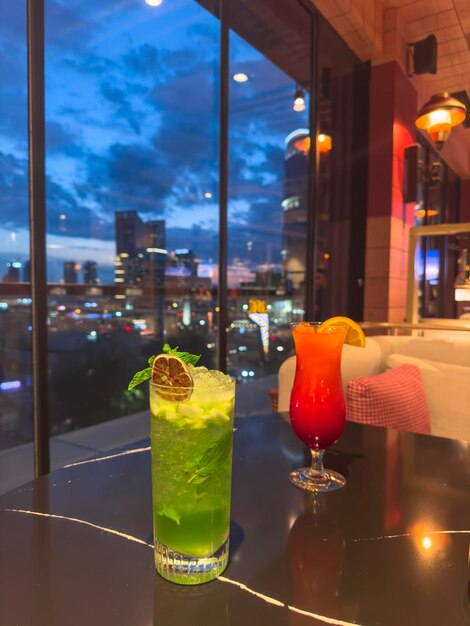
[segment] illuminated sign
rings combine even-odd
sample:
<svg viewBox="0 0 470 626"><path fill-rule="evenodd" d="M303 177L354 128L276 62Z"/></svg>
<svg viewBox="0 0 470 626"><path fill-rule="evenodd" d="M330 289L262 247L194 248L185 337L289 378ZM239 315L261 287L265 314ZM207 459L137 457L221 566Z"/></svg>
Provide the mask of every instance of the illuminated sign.
<svg viewBox="0 0 470 626"><path fill-rule="evenodd" d="M249 313L248 317L259 326L263 348L264 353L267 356L269 352L269 318L268 313Z"/></svg>
<svg viewBox="0 0 470 626"><path fill-rule="evenodd" d="M248 309L248 313L251 314L258 313L263 314L267 313L267 308L265 300L257 299L259 300L251 299L249 300Z"/></svg>

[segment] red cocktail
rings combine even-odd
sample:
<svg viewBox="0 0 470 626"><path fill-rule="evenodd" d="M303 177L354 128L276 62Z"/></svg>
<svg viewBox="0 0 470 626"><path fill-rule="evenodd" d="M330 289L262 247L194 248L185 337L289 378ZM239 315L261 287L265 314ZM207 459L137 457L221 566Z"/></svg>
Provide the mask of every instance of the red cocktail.
<svg viewBox="0 0 470 626"><path fill-rule="evenodd" d="M344 477L335 472L323 469L323 452L339 438L344 430L346 422L345 403L341 375L341 359L342 347L348 333L348 327L343 324L325 326L318 323L301 322L291 325L295 344L297 361L295 378L290 401L290 420L295 433L310 449L312 454L312 467L293 471L290 476L291 482L297 486L312 491L328 491L340 488L346 483Z"/></svg>

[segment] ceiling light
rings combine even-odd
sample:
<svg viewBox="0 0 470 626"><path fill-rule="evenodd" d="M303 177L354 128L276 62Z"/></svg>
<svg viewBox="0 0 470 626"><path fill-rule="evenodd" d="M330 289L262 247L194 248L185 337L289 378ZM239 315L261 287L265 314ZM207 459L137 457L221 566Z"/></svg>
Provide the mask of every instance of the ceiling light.
<svg viewBox="0 0 470 626"><path fill-rule="evenodd" d="M241 83L247 82L248 80L248 75L244 73L240 72L239 73L235 73L233 76L233 80L236 82Z"/></svg>
<svg viewBox="0 0 470 626"><path fill-rule="evenodd" d="M211 199L212 197L212 193L210 192L206 192L205 194L204 192L204 197L207 199Z"/></svg>
<svg viewBox="0 0 470 626"><path fill-rule="evenodd" d="M145 0L145 3L149 6L153 7L160 6L163 2L163 0Z"/></svg>
<svg viewBox="0 0 470 626"><path fill-rule="evenodd" d="M297 87L294 96L293 108L295 112L300 112L305 110L305 100L304 91L301 87Z"/></svg>
<svg viewBox="0 0 470 626"><path fill-rule="evenodd" d="M452 97L446 92L433 95L429 101L423 106L417 114L415 122L418 129L426 130L438 150L441 150L453 127L457 126L465 121L467 110L464 104L458 100Z"/></svg>

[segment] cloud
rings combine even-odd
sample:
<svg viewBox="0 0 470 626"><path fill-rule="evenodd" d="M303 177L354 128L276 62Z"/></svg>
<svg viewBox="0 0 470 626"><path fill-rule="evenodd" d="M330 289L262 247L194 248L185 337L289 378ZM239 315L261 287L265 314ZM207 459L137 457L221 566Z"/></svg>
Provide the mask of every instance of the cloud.
<svg viewBox="0 0 470 626"><path fill-rule="evenodd" d="M84 152L78 132L78 128L72 129L70 125L66 126L56 121L50 120L46 120L46 152L49 157L53 153L61 153L71 157L81 158Z"/></svg>
<svg viewBox="0 0 470 626"><path fill-rule="evenodd" d="M22 226L28 223L29 216L28 177L28 164L27 160L18 158L13 155L0 152L0 180L1 216L1 226Z"/></svg>
<svg viewBox="0 0 470 626"><path fill-rule="evenodd" d="M101 28L100 21L96 19L91 19L80 14L79 10L74 9L72 4L60 2L56 0L49 0L45 4L45 39L47 47L55 47L60 48L63 52L76 54L81 53L89 49L91 39ZM93 3L94 9L96 3Z"/></svg>

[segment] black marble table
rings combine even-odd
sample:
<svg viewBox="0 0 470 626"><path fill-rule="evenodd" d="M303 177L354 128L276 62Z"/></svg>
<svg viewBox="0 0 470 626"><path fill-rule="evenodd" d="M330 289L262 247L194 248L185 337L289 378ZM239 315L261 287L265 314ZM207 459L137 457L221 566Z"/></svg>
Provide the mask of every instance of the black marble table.
<svg viewBox="0 0 470 626"><path fill-rule="evenodd" d="M316 502L288 483L288 472L308 460L306 452L281 415L270 415L239 419L234 436L231 561L221 580L190 588L169 584L156 574L153 566L149 443L62 469L0 497L0 626L178 626L183 624L225 626L277 625L458 626L469 623L468 566L470 532L470 445L460 442L349 424L343 437L326 456L326 465L347 475L347 487L323 496Z"/></svg>

